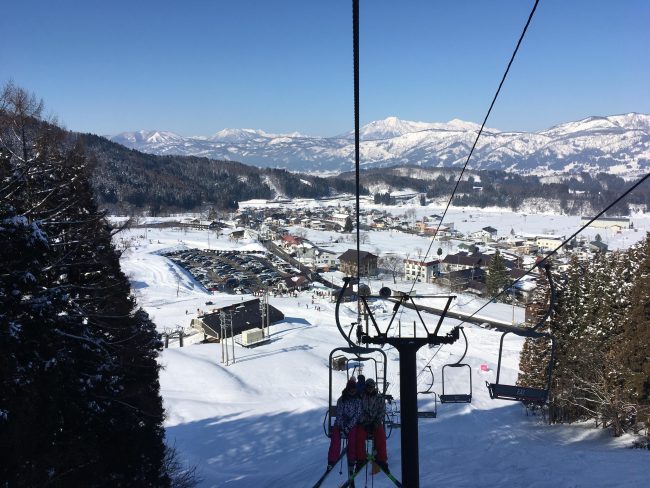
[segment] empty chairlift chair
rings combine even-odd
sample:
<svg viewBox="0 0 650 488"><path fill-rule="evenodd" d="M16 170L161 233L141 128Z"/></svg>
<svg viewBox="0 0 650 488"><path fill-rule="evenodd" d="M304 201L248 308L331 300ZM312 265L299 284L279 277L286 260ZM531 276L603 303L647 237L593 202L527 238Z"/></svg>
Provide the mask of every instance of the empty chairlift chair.
<svg viewBox="0 0 650 488"><path fill-rule="evenodd" d="M433 372L430 365L425 367L429 371L431 378L430 383L426 390L418 392L419 395L428 396L432 396L433 400L434 400L433 407L426 410L418 410L418 418L437 418L437 409L438 397L436 393L432 390L434 383L434 377Z"/></svg>
<svg viewBox="0 0 650 488"><path fill-rule="evenodd" d="M505 331L502 335L500 343L499 356L495 383L486 382L491 399L501 399L519 401L526 403L541 404L546 403L549 394L553 365L555 359L556 345L555 338L549 333L541 333L537 332L532 329L517 330ZM504 384L500 383L501 362L504 338L509 333L532 339L545 339L551 342L551 357L546 369L546 380L544 388L529 387L525 386Z"/></svg>
<svg viewBox="0 0 650 488"><path fill-rule="evenodd" d="M469 365L462 362L468 350L468 341L465 332L461 326L460 330L463 336L465 343L465 349L463 354L457 362L444 365L442 369L442 393L440 396L440 403L444 404L449 403L471 403L472 399L472 371ZM467 391L463 392L448 393L445 388L446 381L445 378L445 368L467 368L469 375L469 383Z"/></svg>
<svg viewBox="0 0 650 488"><path fill-rule="evenodd" d="M495 383L486 382L491 399L501 399L519 401L529 404L544 404L548 399L549 394L553 368L556 352L556 342L554 336L549 332L540 332L540 330L553 311L555 303L555 286L550 271L550 267L547 263L544 268L550 287L550 301L548 310L542 319L533 327L524 328L510 327L499 327L504 331L501 337L500 344L497 370ZM544 388L504 384L500 383L501 363L503 350L504 338L509 333L535 340L545 340L551 343L550 359L546 369L546 376Z"/></svg>

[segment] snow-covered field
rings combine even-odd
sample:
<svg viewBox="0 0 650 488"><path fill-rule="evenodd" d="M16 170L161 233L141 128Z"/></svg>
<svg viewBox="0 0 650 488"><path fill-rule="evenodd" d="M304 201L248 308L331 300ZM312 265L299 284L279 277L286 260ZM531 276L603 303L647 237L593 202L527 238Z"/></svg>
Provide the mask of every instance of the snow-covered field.
<svg viewBox="0 0 650 488"><path fill-rule="evenodd" d="M271 342L252 349L235 346L235 364L222 366L220 344L171 347L161 354L161 387L167 413L167 439L177 447L183 461L196 466L204 487L311 487L325 469L328 444L322 425L328 401L328 355L333 348L345 345L334 323L333 303L305 292L296 298L272 297L270 302L285 314L285 321L271 326ZM646 487L650 470L650 456L644 451L627 449L632 440L628 437L614 439L605 431L593 429L590 425L548 426L527 415L519 404L490 400L484 382L494 379L500 334L465 323L469 346L466 362L471 366L474 398L471 405L439 405L437 419L420 419L420 486L487 487L501 486L560 487ZM155 252L182 246L208 248L207 232L158 229L137 229L116 235L116 244L131 243L122 258L123 269L129 275L139 303L151 314L160 331L177 326L187 327L195 312L209 300L218 305L239 301L247 297L207 293L189 274ZM430 361L436 376L434 391L441 393L440 368L462 355L463 344L458 343L438 349L421 348L418 359L419 370ZM505 381L516 380L520 339L512 338L506 344L502 374ZM413 236L398 234L384 236L374 233L370 236L383 251L401 250L411 245ZM400 430L394 430L388 442L389 464L394 474L401 479ZM575 229L580 219L547 215L530 233L547 228ZM396 352L387 347L389 393L399 396L399 372ZM487 308L481 313L506 321L521 320L521 310L501 305ZM248 241L236 243L210 235L210 248L255 249L259 245ZM509 230L519 216L513 215L476 224L478 228L488 225ZM447 375L446 392L460 392L467 388L467 378ZM460 295L457 306L469 311L483 303ZM334 395L338 395L345 384L345 372L334 372ZM344 480L336 468L323 487L339 486ZM392 486L381 474L367 480L367 486ZM345 306L341 320L348 323L355 319L356 311ZM646 235L640 230L622 236L627 248L634 237ZM414 313L406 310L400 320L408 325L417 319ZM390 315L377 310L380 327ZM429 378L425 373L419 377L419 385L426 388ZM458 321L446 320L442 332L447 332ZM437 318L424 313L426 321L434 324ZM480 372L481 364L487 364L490 372ZM458 228L462 219L454 215ZM364 487L363 474L357 484Z"/></svg>

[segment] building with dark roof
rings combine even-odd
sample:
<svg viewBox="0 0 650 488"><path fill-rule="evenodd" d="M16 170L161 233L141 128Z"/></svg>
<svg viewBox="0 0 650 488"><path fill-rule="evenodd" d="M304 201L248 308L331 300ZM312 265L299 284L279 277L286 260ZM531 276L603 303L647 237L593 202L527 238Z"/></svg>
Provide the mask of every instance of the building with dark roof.
<svg viewBox="0 0 650 488"><path fill-rule="evenodd" d="M221 330L223 322L222 313L224 317L228 322L232 318L232 330L229 325L224 335L230 338L231 334L238 335L244 331L257 328L261 328L263 324L262 311L260 307L260 298L251 300L232 304L218 308L213 308L209 313L205 313L192 320L191 325L194 328L202 332L207 336L217 339L221 339ZM278 322L284 319L284 314L276 308L269 305L269 323L273 323Z"/></svg>
<svg viewBox="0 0 650 488"><path fill-rule="evenodd" d="M378 257L370 252L360 251L359 254L360 276L375 276L377 273L377 263ZM354 249L349 249L338 257L340 263L339 267L341 271L350 276L357 276L357 251Z"/></svg>

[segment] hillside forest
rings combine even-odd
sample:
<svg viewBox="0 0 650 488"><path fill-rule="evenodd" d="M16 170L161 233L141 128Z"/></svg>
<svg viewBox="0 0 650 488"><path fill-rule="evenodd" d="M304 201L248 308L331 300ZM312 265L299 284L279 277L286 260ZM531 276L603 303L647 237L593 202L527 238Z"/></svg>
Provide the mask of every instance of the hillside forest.
<svg viewBox="0 0 650 488"><path fill-rule="evenodd" d="M92 182L99 205L119 214L144 213L155 215L168 212L193 211L209 209L234 210L238 208L238 202L253 199L296 198L326 198L355 192L354 172L326 177L289 172L283 169L258 168L231 161L220 161L194 156L154 155L132 150L97 135L69 133L71 139L82 143L86 150L92 170ZM592 175L585 173L552 178L495 171L468 171L458 186L453 204L457 206L502 207L518 211L528 198L555 203L562 212L571 215L592 214L613 200L630 185L623 178L603 173ZM376 201L390 205L396 203L389 192L408 189L423 194L422 204L435 199L447 199L452 193L461 170L454 168L426 169L415 167L397 167L361 171L361 195L374 195ZM627 200L611 210L610 215L629 215L629 203L645 205L650 201L650 188L640 187Z"/></svg>
<svg viewBox="0 0 650 488"><path fill-rule="evenodd" d="M552 423L569 423L577 421L592 421L598 426L611 429L613 435L618 436L626 432L637 432L650 430L650 302L650 233L644 241L627 250L610 253L597 253L593 259L583 261L573 258L566 272L557 277L557 300L550 320L546 322L544 330L551 333L557 341L557 353L554 363L548 419ZM527 339L521 355L519 385L543 388L546 382L551 346L546 339ZM534 316L537 320L545 313L549 296L548 282L541 276L537 281L545 284L537 289L537 312Z"/></svg>

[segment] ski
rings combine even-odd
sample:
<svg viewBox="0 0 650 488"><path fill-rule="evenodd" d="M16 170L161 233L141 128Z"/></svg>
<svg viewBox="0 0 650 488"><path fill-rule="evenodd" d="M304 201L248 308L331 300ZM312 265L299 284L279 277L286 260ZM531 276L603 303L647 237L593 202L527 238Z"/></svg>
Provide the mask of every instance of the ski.
<svg viewBox="0 0 650 488"><path fill-rule="evenodd" d="M350 474L348 480L347 480L339 487L342 488L353 488L354 486L354 480L356 477L363 469L367 464L369 460L365 460L362 464L360 464L354 472Z"/></svg>
<svg viewBox="0 0 650 488"><path fill-rule="evenodd" d="M347 447L346 447L342 449L341 453L336 461L332 464L332 469L328 470L325 471L325 472L319 479L313 487L314 488L319 488L321 485L332 471L334 471L335 466L339 463L347 451Z"/></svg>
<svg viewBox="0 0 650 488"><path fill-rule="evenodd" d="M382 472L392 481L394 485L400 488L402 487L402 483L396 478L390 472L385 470L382 466L376 463L375 464L379 469Z"/></svg>

